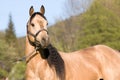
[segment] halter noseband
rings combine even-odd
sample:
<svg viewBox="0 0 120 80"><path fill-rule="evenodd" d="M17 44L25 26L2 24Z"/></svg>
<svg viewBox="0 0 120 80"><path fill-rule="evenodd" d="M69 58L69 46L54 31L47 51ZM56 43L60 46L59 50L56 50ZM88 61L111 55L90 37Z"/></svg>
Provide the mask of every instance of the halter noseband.
<svg viewBox="0 0 120 80"><path fill-rule="evenodd" d="M39 47L40 46L36 43L40 41L37 41L36 37L37 37L40 32L45 31L46 31L48 35L48 30L44 29L39 30L36 34L34 34L27 30L27 34L32 35L30 36L34 37L35 42L30 41L29 36L28 39L31 45L35 47Z"/></svg>

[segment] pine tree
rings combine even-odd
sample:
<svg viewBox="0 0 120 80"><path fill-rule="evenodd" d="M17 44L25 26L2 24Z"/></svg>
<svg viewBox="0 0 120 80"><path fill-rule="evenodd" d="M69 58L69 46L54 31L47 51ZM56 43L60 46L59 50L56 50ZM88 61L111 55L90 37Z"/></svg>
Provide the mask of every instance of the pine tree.
<svg viewBox="0 0 120 80"><path fill-rule="evenodd" d="M5 37L6 41L10 47L11 45L13 48L16 44L16 36L14 26L12 19L11 13L9 16L9 20L8 27L5 32L6 32Z"/></svg>

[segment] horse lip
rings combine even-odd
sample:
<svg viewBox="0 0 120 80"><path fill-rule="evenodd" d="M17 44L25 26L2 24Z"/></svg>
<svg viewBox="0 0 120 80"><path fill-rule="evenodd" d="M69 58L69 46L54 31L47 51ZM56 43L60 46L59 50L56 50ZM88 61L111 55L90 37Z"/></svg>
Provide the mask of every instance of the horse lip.
<svg viewBox="0 0 120 80"><path fill-rule="evenodd" d="M48 44L47 43L42 46L42 45L40 46L44 49L48 47Z"/></svg>
<svg viewBox="0 0 120 80"><path fill-rule="evenodd" d="M36 47L44 49L48 47L49 43L48 45L47 42L43 43L43 44L38 41L35 42L36 46Z"/></svg>
<svg viewBox="0 0 120 80"><path fill-rule="evenodd" d="M43 38L38 40L37 38L35 41L36 47L41 47L43 49L47 48L47 47L49 44L49 38Z"/></svg>
<svg viewBox="0 0 120 80"><path fill-rule="evenodd" d="M49 39L43 38L41 41L41 45L44 49L45 48L49 45Z"/></svg>

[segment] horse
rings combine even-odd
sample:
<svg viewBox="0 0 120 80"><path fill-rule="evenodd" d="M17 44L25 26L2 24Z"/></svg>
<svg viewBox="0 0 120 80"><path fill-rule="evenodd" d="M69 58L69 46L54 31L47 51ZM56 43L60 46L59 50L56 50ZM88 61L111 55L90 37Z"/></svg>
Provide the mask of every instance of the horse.
<svg viewBox="0 0 120 80"><path fill-rule="evenodd" d="M97 45L93 46L83 49L81 49L77 51L67 53L59 51L50 43L50 39L49 32L47 29L48 22L47 21L46 17L44 16L45 12L45 9L43 5L42 5L39 12L34 12L34 9L32 5L30 9L29 8L29 13L30 17L27 23L27 27L26 44L26 50L25 55L27 56L26 63L26 80L120 80L120 53L117 51L105 45Z"/></svg>

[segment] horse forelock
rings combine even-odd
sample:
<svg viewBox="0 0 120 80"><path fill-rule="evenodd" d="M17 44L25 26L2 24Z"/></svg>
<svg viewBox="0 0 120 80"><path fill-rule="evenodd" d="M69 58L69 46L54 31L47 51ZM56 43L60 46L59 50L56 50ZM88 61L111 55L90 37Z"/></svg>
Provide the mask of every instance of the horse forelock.
<svg viewBox="0 0 120 80"><path fill-rule="evenodd" d="M34 12L30 18L30 22L31 22L33 18L37 15L39 15L46 20L47 20L45 16L39 12L35 12L35 14Z"/></svg>

